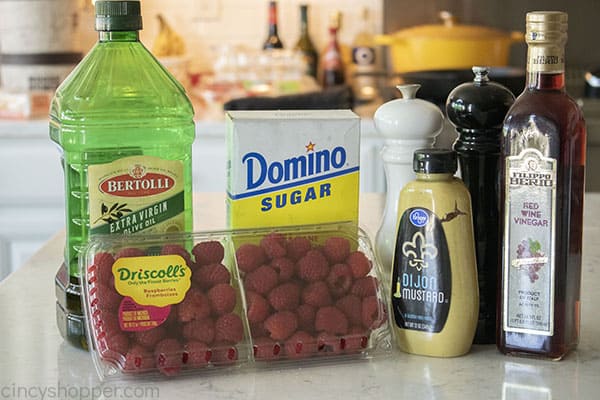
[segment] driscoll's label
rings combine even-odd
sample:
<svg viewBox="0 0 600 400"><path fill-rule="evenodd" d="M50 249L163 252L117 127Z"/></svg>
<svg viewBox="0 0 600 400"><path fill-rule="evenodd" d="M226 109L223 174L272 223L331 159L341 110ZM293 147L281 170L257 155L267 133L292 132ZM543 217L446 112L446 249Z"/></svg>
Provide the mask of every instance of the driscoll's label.
<svg viewBox="0 0 600 400"><path fill-rule="evenodd" d="M152 231L159 232L180 231L184 229L183 163L179 161L164 160L160 158L147 156L134 156L123 158L108 164L92 165L88 166L89 204L90 226L92 234L134 233L141 231Z"/></svg>
<svg viewBox="0 0 600 400"><path fill-rule="evenodd" d="M451 281L450 259L446 237L442 225L442 221L432 212L425 208L410 208L405 211L400 221L396 245L392 279L392 306L397 326L403 329L438 333L443 329L448 316L452 292Z"/></svg>
<svg viewBox="0 0 600 400"><path fill-rule="evenodd" d="M505 331L539 334L551 336L553 332L554 290L554 229L556 202L556 160L544 157L537 149L526 149L517 156L506 157L506 180L505 184L507 212L505 222L505 252L503 256L504 288L504 315L503 326Z"/></svg>

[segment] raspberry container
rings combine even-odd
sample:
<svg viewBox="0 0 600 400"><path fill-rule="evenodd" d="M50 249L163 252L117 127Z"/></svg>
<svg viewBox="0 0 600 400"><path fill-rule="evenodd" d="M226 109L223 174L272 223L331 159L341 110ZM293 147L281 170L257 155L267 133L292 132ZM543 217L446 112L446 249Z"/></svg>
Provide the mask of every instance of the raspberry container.
<svg viewBox="0 0 600 400"><path fill-rule="evenodd" d="M368 358L390 354L393 345L388 306L380 268L367 235L351 222L289 227L218 231L163 235L94 236L83 251L80 263L83 280L84 303L88 340L100 379L152 376L176 376L235 369L242 371Z"/></svg>

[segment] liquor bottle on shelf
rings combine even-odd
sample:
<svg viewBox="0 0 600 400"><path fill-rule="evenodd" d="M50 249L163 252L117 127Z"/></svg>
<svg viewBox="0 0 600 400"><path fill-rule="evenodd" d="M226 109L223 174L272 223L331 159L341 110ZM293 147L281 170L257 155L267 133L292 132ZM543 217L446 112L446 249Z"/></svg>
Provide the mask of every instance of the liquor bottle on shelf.
<svg viewBox="0 0 600 400"><path fill-rule="evenodd" d="M579 335L582 235L586 131L582 113L576 102L567 95L565 87L564 48L567 37L567 14L560 12L530 12L526 18L526 39L528 46L526 88L510 109L504 122L500 164L500 204L502 249L501 280L498 296L497 346L501 352L514 355L526 355L559 360L578 344Z"/></svg>
<svg viewBox="0 0 600 400"><path fill-rule="evenodd" d="M301 31L300 36L295 46L295 49L301 52L306 63L307 69L307 75L317 78L318 53L315 48L309 33L308 16L308 5L302 4L304 5L300 5L300 13L301 19L300 23Z"/></svg>
<svg viewBox="0 0 600 400"><path fill-rule="evenodd" d="M345 77L345 69L342 55L340 45L338 41L338 33L341 26L341 13L338 10L331 15L329 25L329 32L330 38L328 43L321 56L319 72L319 79L320 83L323 88L344 84L346 82Z"/></svg>
<svg viewBox="0 0 600 400"><path fill-rule="evenodd" d="M353 40L352 49L352 71L351 76L354 95L356 99L361 102L367 102L373 100L377 95L377 81L376 77L377 67L376 47L368 8L364 8L362 12L362 27Z"/></svg>
<svg viewBox="0 0 600 400"><path fill-rule="evenodd" d="M263 45L263 50L270 49L282 49L284 46L278 34L277 1L269 1L269 14L268 35Z"/></svg>

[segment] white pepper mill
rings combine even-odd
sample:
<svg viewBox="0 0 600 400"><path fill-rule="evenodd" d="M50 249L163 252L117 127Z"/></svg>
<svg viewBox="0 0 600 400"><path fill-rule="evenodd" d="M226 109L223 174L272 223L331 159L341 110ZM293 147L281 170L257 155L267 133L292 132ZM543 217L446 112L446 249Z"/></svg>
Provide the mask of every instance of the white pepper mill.
<svg viewBox="0 0 600 400"><path fill-rule="evenodd" d="M444 118L442 111L434 104L415 97L420 85L416 84L397 85L403 97L383 104L376 111L374 115L374 121L376 129L385 139L385 145L382 150L382 154L386 176L387 191L383 216L380 228L376 236L376 253L382 265L386 280L391 277L394 249L396 242L397 217L399 193L405 184L415 179L415 174L413 170L413 154L416 149L432 147L436 138L443 128Z"/></svg>

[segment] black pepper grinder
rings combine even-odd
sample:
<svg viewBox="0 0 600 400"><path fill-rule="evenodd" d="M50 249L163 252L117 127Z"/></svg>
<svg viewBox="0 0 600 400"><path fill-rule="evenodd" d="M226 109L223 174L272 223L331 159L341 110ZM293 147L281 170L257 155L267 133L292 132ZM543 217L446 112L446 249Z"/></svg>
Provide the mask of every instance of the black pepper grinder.
<svg viewBox="0 0 600 400"><path fill-rule="evenodd" d="M496 297L499 261L499 239L498 235L499 217L498 195L499 157L503 121L508 110L513 103L515 98L511 91L498 83L491 82L488 76L488 67L472 67L475 77L473 82L464 83L458 86L449 94L446 104L447 117L455 127L458 135L453 149L457 152L462 178L471 195L480 299L479 318L474 344L495 344L496 309Z"/></svg>

